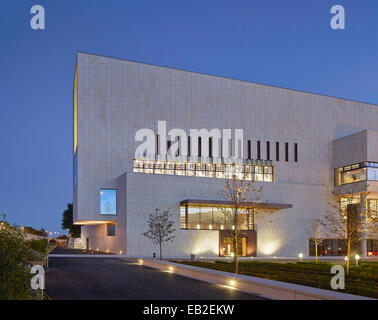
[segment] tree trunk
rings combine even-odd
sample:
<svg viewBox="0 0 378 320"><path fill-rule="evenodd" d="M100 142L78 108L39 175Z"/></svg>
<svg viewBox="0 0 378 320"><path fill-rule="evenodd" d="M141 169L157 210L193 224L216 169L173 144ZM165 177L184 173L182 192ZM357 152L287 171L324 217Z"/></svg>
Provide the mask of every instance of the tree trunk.
<svg viewBox="0 0 378 320"><path fill-rule="evenodd" d="M234 256L235 258L234 257L235 265L235 273L238 274L238 237L236 232L235 231L234 244L235 244L234 247Z"/></svg>
<svg viewBox="0 0 378 320"><path fill-rule="evenodd" d="M160 248L160 260L162 260L162 243L159 244Z"/></svg>
<svg viewBox="0 0 378 320"><path fill-rule="evenodd" d="M315 244L315 260L317 264L318 262L318 246L316 242Z"/></svg>
<svg viewBox="0 0 378 320"><path fill-rule="evenodd" d="M350 237L348 237L347 252L347 261L346 270L346 274L349 274L350 260L350 253L351 245L351 241Z"/></svg>

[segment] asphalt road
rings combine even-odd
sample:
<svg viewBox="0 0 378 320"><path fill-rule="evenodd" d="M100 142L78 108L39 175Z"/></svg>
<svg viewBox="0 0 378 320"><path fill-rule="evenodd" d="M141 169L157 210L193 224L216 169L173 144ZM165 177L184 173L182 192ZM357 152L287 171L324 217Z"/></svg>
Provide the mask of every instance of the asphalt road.
<svg viewBox="0 0 378 320"><path fill-rule="evenodd" d="M46 270L46 293L53 299L68 299L73 300L84 299L124 299L131 300L135 299L166 300L222 300L226 299L247 300L259 300L264 298L258 296L245 293L229 288L196 280L138 265L125 259L115 258L91 258L80 257L76 258L50 258L50 268Z"/></svg>

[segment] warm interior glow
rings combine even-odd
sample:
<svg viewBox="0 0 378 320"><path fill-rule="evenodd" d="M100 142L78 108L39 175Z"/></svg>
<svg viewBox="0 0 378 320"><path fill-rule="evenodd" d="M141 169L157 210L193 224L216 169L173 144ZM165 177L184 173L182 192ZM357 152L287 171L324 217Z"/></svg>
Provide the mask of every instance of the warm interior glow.
<svg viewBox="0 0 378 320"><path fill-rule="evenodd" d="M78 220L73 224L76 225L96 225L101 224L116 223L116 221L104 220Z"/></svg>

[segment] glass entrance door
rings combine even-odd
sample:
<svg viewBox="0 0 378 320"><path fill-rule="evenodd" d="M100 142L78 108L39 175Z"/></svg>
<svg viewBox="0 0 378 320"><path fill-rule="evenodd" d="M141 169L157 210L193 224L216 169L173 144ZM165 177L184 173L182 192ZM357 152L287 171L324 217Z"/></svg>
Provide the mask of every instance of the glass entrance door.
<svg viewBox="0 0 378 320"><path fill-rule="evenodd" d="M223 241L223 255L226 256L232 256L234 252L233 244L233 240L232 237L225 237ZM238 237L238 256L246 256L247 254L247 238L245 237Z"/></svg>

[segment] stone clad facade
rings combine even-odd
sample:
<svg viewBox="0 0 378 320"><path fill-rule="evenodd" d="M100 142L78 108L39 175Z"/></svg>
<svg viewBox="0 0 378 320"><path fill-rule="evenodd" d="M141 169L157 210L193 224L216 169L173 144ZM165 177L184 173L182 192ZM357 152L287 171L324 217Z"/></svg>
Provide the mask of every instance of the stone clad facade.
<svg viewBox="0 0 378 320"><path fill-rule="evenodd" d="M146 229L148 214L156 208L170 208L175 217L176 239L164 247L165 256L174 257L187 257L191 254L202 256L219 256L219 230L190 230L180 229L180 202L187 199L223 200L218 191L224 186L225 179L133 172L135 152L140 142L135 141L135 134L139 129L146 128L156 132L158 121L166 121L167 129L181 128L187 132L193 128L243 129L243 142L244 158L248 158L248 143L251 158L264 164L269 163L274 167L274 182L260 182L264 189L264 199L271 203L291 205L285 208L272 211L267 218L255 221L258 256L296 256L301 252L308 256L309 248L309 230L314 219L326 213L335 187L335 162L341 166L352 165L356 161L378 161L378 145L373 137L378 129L378 107L374 105L214 76L83 53L78 53L76 71L74 97L74 167L74 218L77 224L82 224L82 239L92 248L130 255L149 256L158 251L142 234ZM100 214L100 189L117 189L117 215ZM372 134L360 134L347 148L353 148L353 143L371 145L363 155L357 157L353 151L344 152L334 140L368 130ZM109 222L116 225L116 235L106 235ZM356 152L363 151L364 146L357 146ZM374 189L367 197L376 197ZM336 160L342 154L343 162Z"/></svg>

